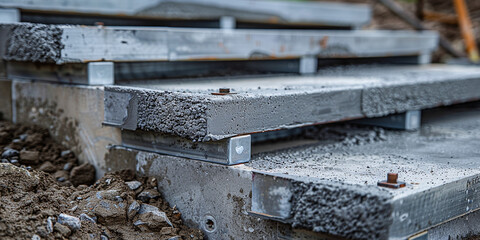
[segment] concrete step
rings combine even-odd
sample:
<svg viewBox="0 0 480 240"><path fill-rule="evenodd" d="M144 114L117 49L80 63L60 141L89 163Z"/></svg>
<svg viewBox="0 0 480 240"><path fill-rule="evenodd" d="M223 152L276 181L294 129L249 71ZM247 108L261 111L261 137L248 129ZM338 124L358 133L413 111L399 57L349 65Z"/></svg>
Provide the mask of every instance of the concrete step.
<svg viewBox="0 0 480 240"><path fill-rule="evenodd" d="M152 25L202 27L219 27L223 25L227 27L233 23L233 27L307 28L335 27L340 28L359 28L369 22L371 17L371 10L369 6L364 4L352 4L325 2L293 2L254 0L223 1L219 0L141 0L134 1L126 0L106 0L102 1L88 0L84 1L66 0L51 1L47 0L0 0L0 7L11 9L6 10L0 10L0 17L3 11L17 11L15 19L28 22L55 24L71 24L92 25L96 22L102 22L107 25L141 25L145 26ZM10 12L4 12L10 16Z"/></svg>
<svg viewBox="0 0 480 240"><path fill-rule="evenodd" d="M406 239L410 236L474 211L480 208L478 189L480 189L478 167L479 146L480 106L478 102L474 107L430 110L425 113L426 120L419 132L398 132L386 131L381 139L374 140L374 137L364 134L365 141L348 145L344 142L336 145L327 143L275 152L256 155L248 165L254 173L253 178L252 210L255 216L285 222L297 227L306 228L354 239ZM377 183L386 180L389 172L398 173L398 180L406 183L406 187L395 189L378 187Z"/></svg>
<svg viewBox="0 0 480 240"><path fill-rule="evenodd" d="M431 32L357 30L359 31L307 30L236 30L135 27L99 27L29 24L0 24L0 54L7 63L7 77L11 79L30 79L71 83L94 84L114 84L114 77L136 79L157 78L190 71L198 74L199 69L224 69L224 65L216 65L232 61L245 62L239 69L247 68L264 71L314 73L317 69L319 62L327 60L398 57L400 62L419 63L430 63L430 54L437 46L438 34ZM281 62L271 60L296 60L296 62Z"/></svg>
<svg viewBox="0 0 480 240"><path fill-rule="evenodd" d="M213 141L247 134L368 117L379 117L397 113L480 99L480 70L474 67L462 66L430 65L426 66L354 66L347 68L335 68L325 70L314 76L292 76L263 78L205 79L147 82L105 87L105 124L129 130L139 130L169 134L197 141ZM217 95L219 88L229 88L232 94Z"/></svg>
<svg viewBox="0 0 480 240"><path fill-rule="evenodd" d="M480 206L477 201L479 189L478 154L480 108L477 101L476 105L425 110L422 128L416 132L385 131L380 139L374 140L370 133L380 129L363 128L352 134L358 141L351 145L348 140L334 141L328 136L323 136L323 141L313 145L254 155L250 164L227 166L119 147L110 149L109 158L116 159L120 156L141 174L156 177L167 201L174 203L181 210L186 221L203 228L210 239L227 239L231 236L237 239L256 239L260 238L301 239L405 239L418 233L426 234L424 239L436 239L447 236L455 238L480 233L480 228L474 222L480 215L477 210ZM398 180L406 182L406 187L398 189L377 187L377 182L385 180L388 172L398 173ZM326 127L343 129L343 125Z"/></svg>

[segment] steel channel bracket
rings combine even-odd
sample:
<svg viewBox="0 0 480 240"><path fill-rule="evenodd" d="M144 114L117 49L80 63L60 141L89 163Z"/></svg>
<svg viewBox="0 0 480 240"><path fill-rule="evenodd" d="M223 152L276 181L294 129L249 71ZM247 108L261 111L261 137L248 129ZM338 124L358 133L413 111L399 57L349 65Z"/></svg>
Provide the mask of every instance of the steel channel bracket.
<svg viewBox="0 0 480 240"><path fill-rule="evenodd" d="M14 80L37 80L42 81L66 83L90 85L109 85L114 84L114 62L98 62L78 63L74 63L62 65L52 64L45 64L26 62L7 62L7 78Z"/></svg>
<svg viewBox="0 0 480 240"><path fill-rule="evenodd" d="M249 214L256 217L287 223L290 219L292 206L290 200L293 195L292 185L290 181L281 177L273 177L267 174L259 172L253 172L252 179L253 177L252 196L252 206Z"/></svg>
<svg viewBox="0 0 480 240"><path fill-rule="evenodd" d="M234 17L230 16L224 16L219 19L220 24L219 24L221 29L235 29L236 27L236 19Z"/></svg>
<svg viewBox="0 0 480 240"><path fill-rule="evenodd" d="M240 164L249 162L251 157L251 135L246 135L233 137L217 141L203 142L196 142L176 136L158 133L139 131L122 130L122 145L126 147L160 153L179 157L183 157L198 160L221 164L230 165Z"/></svg>
<svg viewBox="0 0 480 240"><path fill-rule="evenodd" d="M413 111L408 111L404 113L399 114L395 114L383 117L375 118L370 118L360 119L352 121L354 123L359 124L376 126L404 130L416 130L420 128L421 122L421 110L411 110Z"/></svg>
<svg viewBox="0 0 480 240"><path fill-rule="evenodd" d="M318 60L316 56L303 56L305 57L301 57L299 64L300 64L299 69L299 73L302 74L312 74L316 73L318 64Z"/></svg>

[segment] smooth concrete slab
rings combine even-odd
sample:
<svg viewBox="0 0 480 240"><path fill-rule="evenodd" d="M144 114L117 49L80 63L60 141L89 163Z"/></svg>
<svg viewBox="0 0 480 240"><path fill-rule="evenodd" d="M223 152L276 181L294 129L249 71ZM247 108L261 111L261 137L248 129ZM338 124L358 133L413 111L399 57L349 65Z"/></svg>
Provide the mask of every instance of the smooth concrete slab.
<svg viewBox="0 0 480 240"><path fill-rule="evenodd" d="M358 76L344 74L336 68L322 71L316 76L289 76L253 78L198 79L166 81L135 82L121 86L107 86L105 94L105 124L131 130L139 130L167 133L190 139L202 141L217 140L243 134L282 129L366 117L377 117L397 113L480 99L480 69L475 67L438 65L420 66L379 66L353 66L351 72L359 72ZM225 95L214 95L221 88L230 88L233 94Z"/></svg>
<svg viewBox="0 0 480 240"><path fill-rule="evenodd" d="M425 110L422 128L416 132L401 132L389 131L376 128L350 129L345 125L346 130L342 133L340 126L327 126L316 134L322 143L304 147L254 155L248 165L255 173L253 183L252 211L260 214L256 215L289 223L296 227L301 227L354 239L405 239L411 235L480 209L480 174L478 170L480 166L480 103L444 109ZM385 180L388 172L398 173L399 180L407 183L406 187L398 189L377 187L377 182ZM446 230L437 229L432 235ZM460 233L452 230L453 235Z"/></svg>
<svg viewBox="0 0 480 240"><path fill-rule="evenodd" d="M429 55L437 46L438 35L434 32L428 31L423 32L405 31L360 30L350 31L314 30L238 30L144 27L95 27L68 25L48 25L20 23L0 25L0 29L2 58L10 61L19 61L62 64L69 63L82 63L96 61L136 62L141 61L182 61L219 60L285 59L300 58L304 56L316 56L320 58L344 58L410 56Z"/></svg>
<svg viewBox="0 0 480 240"><path fill-rule="evenodd" d="M30 124L35 124L48 129L51 135L56 141L72 150L81 162L88 162L94 165L97 171L97 177L102 177L105 172L109 170L104 160L107 153L109 145L120 144L121 140L120 130L115 128L102 126L103 113L104 109L103 103L104 95L103 87L83 86L77 86L73 85L23 81L12 81L13 112L14 122Z"/></svg>
<svg viewBox="0 0 480 240"><path fill-rule="evenodd" d="M20 9L22 13L29 15L37 14L64 15L93 15L99 17L106 17L148 20L152 21L169 19L174 20L218 20L224 16L233 17L238 22L271 24L272 25L329 26L358 28L368 23L371 18L371 10L369 6L364 4L351 4L328 2L291 2L256 0L239 0L233 1L211 0L138 0L134 1L126 0L105 0L101 1L91 0L80 1L76 0L0 0L0 6Z"/></svg>

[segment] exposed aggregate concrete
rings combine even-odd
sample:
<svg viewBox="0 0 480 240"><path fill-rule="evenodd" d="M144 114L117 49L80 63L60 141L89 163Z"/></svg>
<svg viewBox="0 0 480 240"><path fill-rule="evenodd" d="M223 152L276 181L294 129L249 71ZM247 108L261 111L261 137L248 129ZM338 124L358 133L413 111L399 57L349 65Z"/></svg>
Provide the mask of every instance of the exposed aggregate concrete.
<svg viewBox="0 0 480 240"><path fill-rule="evenodd" d="M61 52L64 47L62 40L63 29L61 27L54 25L35 24L27 23L22 23L18 24L1 25L1 28L11 28L7 35L8 38L4 55L4 60L25 61L48 63L57 63L61 58Z"/></svg>
<svg viewBox="0 0 480 240"><path fill-rule="evenodd" d="M293 227L299 227L311 229L317 232L323 232L344 237L351 239L388 239L388 229L393 220L391 216L393 209L391 202L389 201L392 197L388 191L374 187L360 188L354 185L350 185L327 181L318 183L312 182L294 181L292 184L293 189L292 210Z"/></svg>

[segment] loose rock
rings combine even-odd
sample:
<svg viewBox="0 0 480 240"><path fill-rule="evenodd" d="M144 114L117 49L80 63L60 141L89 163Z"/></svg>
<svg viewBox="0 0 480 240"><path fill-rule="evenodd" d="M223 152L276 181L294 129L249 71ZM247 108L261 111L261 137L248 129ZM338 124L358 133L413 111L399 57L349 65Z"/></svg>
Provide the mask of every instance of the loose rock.
<svg viewBox="0 0 480 240"><path fill-rule="evenodd" d="M143 184L138 181L128 181L130 182L125 182L131 190L135 190L139 188L139 187Z"/></svg>
<svg viewBox="0 0 480 240"><path fill-rule="evenodd" d="M33 165L38 163L39 157L39 152L37 151L31 151L24 150L20 151L20 162L24 164Z"/></svg>
<svg viewBox="0 0 480 240"><path fill-rule="evenodd" d="M81 227L81 223L79 218L65 214L60 214L58 218L57 222L63 225L70 227L70 229L75 230L80 229Z"/></svg>
<svg viewBox="0 0 480 240"><path fill-rule="evenodd" d="M92 165L88 163L85 163L81 165L73 168L70 174L70 180L74 186L77 186L82 184L91 185L95 180L95 169Z"/></svg>

